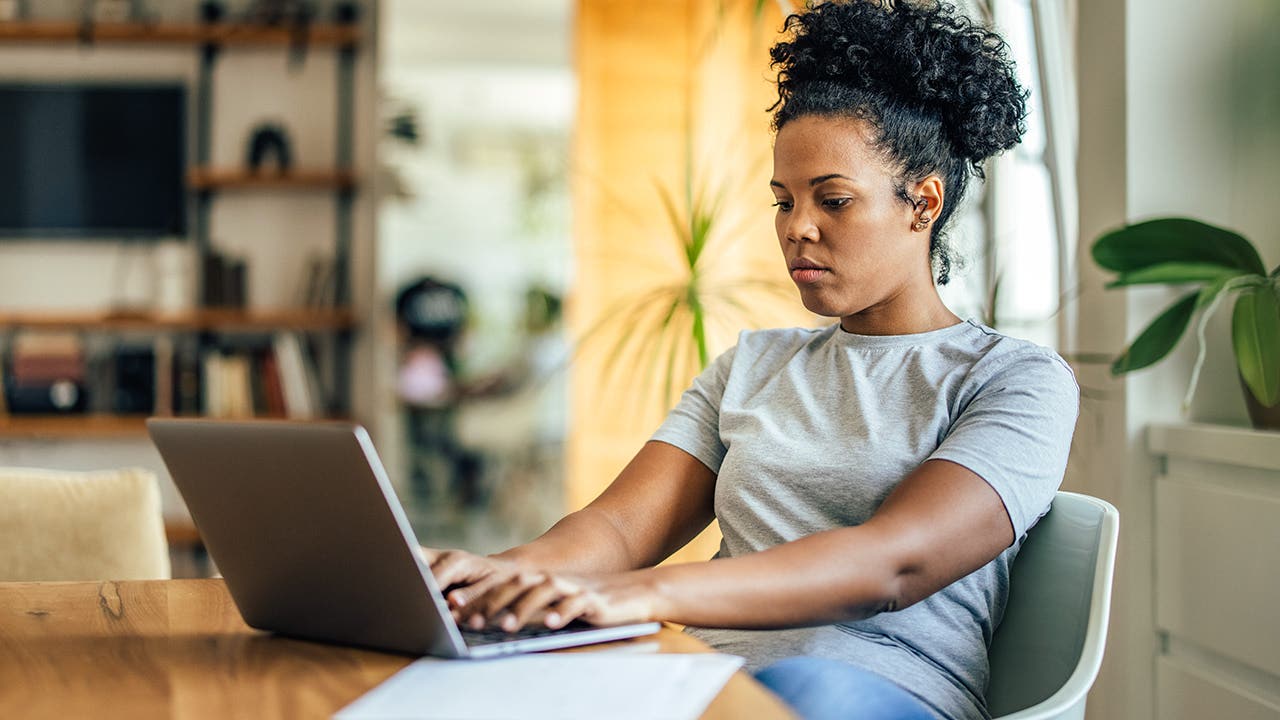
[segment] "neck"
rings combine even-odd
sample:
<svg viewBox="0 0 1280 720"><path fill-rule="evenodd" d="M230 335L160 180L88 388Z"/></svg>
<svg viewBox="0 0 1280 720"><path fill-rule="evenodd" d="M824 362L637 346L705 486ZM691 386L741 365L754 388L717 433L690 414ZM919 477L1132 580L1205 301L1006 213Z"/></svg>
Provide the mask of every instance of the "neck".
<svg viewBox="0 0 1280 720"><path fill-rule="evenodd" d="M949 327L962 321L943 304L934 286L930 283L928 291L912 297L903 292L866 308L858 313L841 318L841 328L847 332L863 335L901 335L922 333Z"/></svg>

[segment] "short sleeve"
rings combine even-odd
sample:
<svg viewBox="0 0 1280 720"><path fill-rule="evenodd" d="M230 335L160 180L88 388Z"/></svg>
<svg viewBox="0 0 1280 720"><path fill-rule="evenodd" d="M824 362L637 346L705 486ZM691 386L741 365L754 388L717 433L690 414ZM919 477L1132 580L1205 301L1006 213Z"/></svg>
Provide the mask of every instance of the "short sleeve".
<svg viewBox="0 0 1280 720"><path fill-rule="evenodd" d="M678 447L696 458L717 474L727 450L721 439L719 428L720 405L736 353L736 348L731 348L713 361L693 382L690 388L683 393L679 402L650 439Z"/></svg>
<svg viewBox="0 0 1280 720"><path fill-rule="evenodd" d="M999 365L981 386L955 422L941 444L929 459L943 459L962 465L982 477L1001 497L1013 525L1016 539L1020 539L1048 509L1063 477L1079 409L1079 389L1072 371L1060 357L1050 351L1042 350L1000 358Z"/></svg>

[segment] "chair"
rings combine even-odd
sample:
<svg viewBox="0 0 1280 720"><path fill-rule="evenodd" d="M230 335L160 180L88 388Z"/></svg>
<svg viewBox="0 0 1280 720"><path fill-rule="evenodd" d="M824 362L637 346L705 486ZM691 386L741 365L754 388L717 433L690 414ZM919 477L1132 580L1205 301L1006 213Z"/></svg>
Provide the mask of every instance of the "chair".
<svg viewBox="0 0 1280 720"><path fill-rule="evenodd" d="M86 472L74 472L0 467L0 581L43 581L165 579L171 574L156 477L148 471L133 469Z"/></svg>
<svg viewBox="0 0 1280 720"><path fill-rule="evenodd" d="M1081 494L1058 492L1049 513L1031 530L1012 567L1008 605L989 650L991 673L987 696L989 712L999 720L1077 720L1084 719L1086 696L1100 669L1107 630L1119 518L1118 511L1107 502Z"/></svg>

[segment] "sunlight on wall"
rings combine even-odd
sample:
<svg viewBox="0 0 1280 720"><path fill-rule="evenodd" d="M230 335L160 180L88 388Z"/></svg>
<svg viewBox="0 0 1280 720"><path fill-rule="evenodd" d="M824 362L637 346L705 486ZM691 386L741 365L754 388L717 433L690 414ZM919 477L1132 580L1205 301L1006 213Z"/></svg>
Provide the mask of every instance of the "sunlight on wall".
<svg viewBox="0 0 1280 720"><path fill-rule="evenodd" d="M786 276L772 227L771 148L768 108L776 98L768 65L768 49L782 20L776 5L767 2L757 19L752 1L663 0L641 4L581 0L578 6L579 109L572 174L577 270L568 313L575 338L585 338L572 372L567 501L575 509L592 500L638 450L660 422L673 397L664 391L669 373L674 395L687 386L699 368L690 313L677 310L666 327L684 326L660 339L666 311L651 291L689 284L690 272L677 227L686 227L691 205L714 219L698 269L697 286L706 299L706 345L711 359L735 343L738 329L811 323ZM713 529L676 555L676 559L707 559L719 543ZM663 297L668 309L680 298L672 291ZM662 198L668 193L672 212Z"/></svg>

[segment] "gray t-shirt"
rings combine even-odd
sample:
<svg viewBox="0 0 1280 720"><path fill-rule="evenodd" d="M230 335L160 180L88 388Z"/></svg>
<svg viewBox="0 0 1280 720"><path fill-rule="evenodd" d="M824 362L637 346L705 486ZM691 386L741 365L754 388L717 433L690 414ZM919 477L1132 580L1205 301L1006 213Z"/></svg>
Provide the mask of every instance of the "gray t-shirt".
<svg viewBox="0 0 1280 720"><path fill-rule="evenodd" d="M785 329L741 333L737 346L719 357L699 376L652 438L685 450L718 474L714 503L723 538L717 557L736 557L829 529L863 524L903 478L927 459L946 459L970 469L992 486L1003 500L1018 539L990 564L908 608L837 625L770 631L693 628L690 632L723 652L743 655L753 670L788 656L811 655L843 660L896 681L947 719L986 717L987 648L1005 607L1011 563L1027 532L1047 510L1062 478L1078 410L1078 388L1071 370L1052 350L1009 337L971 321L931 332L894 336L864 336L844 332L837 324L821 330Z"/></svg>

